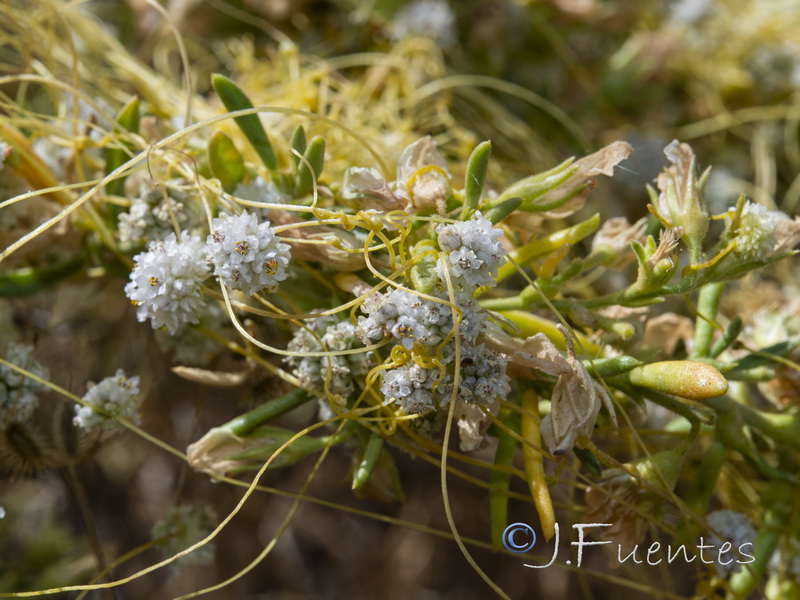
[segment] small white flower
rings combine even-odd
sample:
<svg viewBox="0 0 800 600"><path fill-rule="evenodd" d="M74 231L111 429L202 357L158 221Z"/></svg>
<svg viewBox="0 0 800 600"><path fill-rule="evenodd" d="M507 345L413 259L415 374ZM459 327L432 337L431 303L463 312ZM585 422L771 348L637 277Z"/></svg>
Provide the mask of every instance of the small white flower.
<svg viewBox="0 0 800 600"><path fill-rule="evenodd" d="M241 215L216 218L213 222L213 232L207 239L208 260L215 266L214 273L229 288L241 290L249 296L263 290L269 293L275 290L280 282L287 278L286 268L290 260L289 246L280 242L269 222L259 223L257 216L244 211Z"/></svg>
<svg viewBox="0 0 800 600"><path fill-rule="evenodd" d="M3 169L4 163L6 158L11 151L11 147L7 144L3 142L0 142L0 171L4 170Z"/></svg>
<svg viewBox="0 0 800 600"><path fill-rule="evenodd" d="M173 217L180 228L186 228L191 218L185 209L189 197L175 187L176 182L167 182L164 188L154 185L152 181L146 180L141 182L139 189L139 195L131 200L131 205L128 211L119 215L119 232L121 241L136 243L163 239L170 233L174 232Z"/></svg>
<svg viewBox="0 0 800 600"><path fill-rule="evenodd" d="M452 47L457 43L455 15L446 0L416 0L403 8L398 12L390 26L390 34L396 42L412 35L422 36L430 38L443 48Z"/></svg>
<svg viewBox="0 0 800 600"><path fill-rule="evenodd" d="M291 202L291 196L281 191L274 183L259 176L250 182L246 183L239 183L234 191L233 196L241 199L268 204L286 204ZM255 215L261 221L269 219L270 208L249 206L248 210Z"/></svg>
<svg viewBox="0 0 800 600"><path fill-rule="evenodd" d="M199 238L184 232L183 242L178 242L174 233L169 234L163 242L150 244L149 250L134 257L136 264L130 276L131 281L125 286L125 293L137 307L137 317L140 322L150 319L153 328L165 328L172 336L188 323L197 323L204 303L201 294L201 284L210 273L205 258L205 246Z"/></svg>
<svg viewBox="0 0 800 600"><path fill-rule="evenodd" d="M749 553L755 548L754 544L756 535L751 519L742 513L730 510L717 510L709 513L706 518L707 525L715 532L709 544L713 546L711 550L711 557L719 574L724 576L738 570L741 558L737 559L736 553L743 544L751 544L742 549ZM730 542L730 552L722 556L714 556L725 542ZM724 563L730 561L728 565ZM720 535L722 539L716 535Z"/></svg>
<svg viewBox="0 0 800 600"><path fill-rule="evenodd" d="M768 565L768 570L781 576L787 578L800 579L800 538L796 536L786 536L778 549L773 554Z"/></svg>
<svg viewBox="0 0 800 600"><path fill-rule="evenodd" d="M488 349L483 344L473 345L462 344L460 348L460 365L458 399L468 404L476 404L488 406L495 402L498 398L506 398L511 391L509 378L506 374L507 360L503 356ZM441 405L448 405L452 390L452 381L440 389Z"/></svg>
<svg viewBox="0 0 800 600"><path fill-rule="evenodd" d="M202 327L222 336L229 334L226 328L230 323L226 313L219 303L212 302L204 305L199 315L199 324L194 327L184 327L176 335L171 335L164 331L159 330L155 331L155 339L163 351L172 354L172 362L177 365L207 366L221 351L220 343L198 329Z"/></svg>
<svg viewBox="0 0 800 600"><path fill-rule="evenodd" d="M387 402L393 400L403 407L407 413L422 413L444 408L449 404L453 393L453 375L450 366L454 366L455 354L455 345L451 342L444 349L441 362L448 370L443 372L436 368L425 368L416 363L413 359L401 366L381 372L382 381L381 390ZM457 400L467 405L493 406L498 398L506 398L510 391L510 380L506 373L506 358L490 350L481 344L476 345L462 344L461 351L459 381Z"/></svg>
<svg viewBox="0 0 800 600"><path fill-rule="evenodd" d="M464 291L471 293L483 286L493 287L500 267L505 263L506 251L499 240L504 233L501 229L493 227L490 221L482 217L481 212L476 212L472 220L446 225L440 225L437 230L440 249L448 254L447 260L450 271L450 277L454 284L458 284ZM437 272L442 280L445 280L440 265L436 265Z"/></svg>
<svg viewBox="0 0 800 600"><path fill-rule="evenodd" d="M355 333L366 344L379 342L386 336L392 337L406 349L411 350L416 343L425 346L436 346L445 339L453 328L452 311L450 305L422 298L411 292L399 287L385 294L375 294L362 303L361 310L369 316L360 316ZM477 305L470 297L459 295L456 300L464 315L459 325L460 336L466 343L473 343L480 331L482 322L477 313Z"/></svg>
<svg viewBox="0 0 800 600"><path fill-rule="evenodd" d="M745 260L762 260L770 255L776 243L775 233L777 228L778 222L776 211L771 211L762 205L748 200L745 204L737 230L736 247L735 252Z"/></svg>
<svg viewBox="0 0 800 600"><path fill-rule="evenodd" d="M280 191L274 183L266 181L263 177L257 177L249 183L239 183L236 188L233 195L239 198L256 202L260 202L274 204L283 204L291 200L290 195Z"/></svg>
<svg viewBox="0 0 800 600"><path fill-rule="evenodd" d="M360 206L373 206L385 211L401 209L403 205L402 199L393 193L387 182L379 171L373 168L350 167L345 172L342 188L342 197L346 200L357 202Z"/></svg>
<svg viewBox="0 0 800 600"><path fill-rule="evenodd" d="M330 379L327 390L332 394L347 397L355 390L354 377L365 375L372 366L372 351L354 354L325 357L287 357L284 361L296 368L292 372L300 381L303 388L312 392L320 392L324 390L325 382L330 368ZM321 352L323 348L327 351L337 351L353 349L363 346L356 337L354 325L350 321L337 322L331 317L321 317L306 325L319 336L319 341L306 329L299 329L286 349L295 352Z"/></svg>
<svg viewBox="0 0 800 600"><path fill-rule="evenodd" d="M111 428L116 424L115 418L123 418L137 425L141 422L135 397L139 392L139 376L127 378L122 369L118 369L115 376L106 378L97 384L89 384L89 389L82 399L90 406L78 405L75 408L76 415L73 420L74 424L88 430L98 427Z"/></svg>
<svg viewBox="0 0 800 600"><path fill-rule="evenodd" d="M413 360L399 367L382 372L382 381L381 390L387 402L394 401L404 408L407 413L422 414L429 412L437 408L433 391L434 385L443 385L450 376L445 374L443 379L439 370L427 368L417 365Z"/></svg>
<svg viewBox="0 0 800 600"><path fill-rule="evenodd" d="M4 365L0 365L0 424L10 421L23 421L30 417L38 404L38 393L46 390L45 386ZM49 379L49 371L32 358L33 347L29 345L10 344L7 348L4 356L5 360L26 370L44 379Z"/></svg>

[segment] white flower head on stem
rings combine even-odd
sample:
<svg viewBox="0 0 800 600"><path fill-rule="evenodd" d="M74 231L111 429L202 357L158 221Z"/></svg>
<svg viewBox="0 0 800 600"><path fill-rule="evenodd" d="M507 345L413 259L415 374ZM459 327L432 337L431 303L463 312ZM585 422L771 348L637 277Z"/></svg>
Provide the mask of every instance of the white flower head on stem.
<svg viewBox="0 0 800 600"><path fill-rule="evenodd" d="M132 198L130 208L119 215L119 232L121 241L136 243L163 239L177 227L181 229L191 229L192 216L187 208L189 204L189 196L179 189L180 181L170 181L163 185L156 185L150 180L141 181L137 197Z"/></svg>
<svg viewBox="0 0 800 600"><path fill-rule="evenodd" d="M110 428L116 425L115 418L123 418L138 425L141 421L135 396L139 393L139 376L127 378L122 369L118 369L114 377L107 377L97 384L90 384L88 390L83 399L88 405L79 405L75 407L76 415L73 420L74 424L88 430L101 426L105 428ZM102 412L95 410L99 408Z"/></svg>
<svg viewBox="0 0 800 600"><path fill-rule="evenodd" d="M435 409L434 386L438 387L450 381L450 376L443 373L437 369L427 368L417 364L412 360L396 368L382 372L382 380L381 390L387 402L394 400L408 413L424 414ZM439 400L443 399L440 393Z"/></svg>
<svg viewBox="0 0 800 600"><path fill-rule="evenodd" d="M457 44L456 18L449 4L444 0L415 0L399 10L389 28L390 35L396 42L413 35L428 37L434 41L442 48L450 48Z"/></svg>
<svg viewBox="0 0 800 600"><path fill-rule="evenodd" d="M240 215L223 217L214 219L212 233L207 239L208 261L214 265L214 273L224 285L232 289L242 290L246 295L252 295L260 291L272 292L278 287L278 283L288 277L286 270L290 257L289 246L280 242L269 222L260 223L256 215L244 212Z"/></svg>
<svg viewBox="0 0 800 600"><path fill-rule="evenodd" d="M742 513L730 510L718 510L709 513L706 517L706 522L714 534L709 543L713 545L711 551L711 558L720 576L726 576L740 569L740 563L736 560L725 561L725 556L717 550L726 542L730 542L734 555L741 546L750 544L750 549L754 548L756 533L750 518Z"/></svg>
<svg viewBox="0 0 800 600"><path fill-rule="evenodd" d="M507 361L504 356L493 351L482 344L472 345L462 344L460 350L460 370L458 398L461 402L470 405L492 406L500 398L506 398L511 390L509 378L506 373ZM448 405L452 392L452 383L448 381L440 387L440 402L442 406ZM450 351L445 353L445 359L449 359L451 354L454 358L454 348Z"/></svg>
<svg viewBox="0 0 800 600"><path fill-rule="evenodd" d="M135 266L130 276L131 281L125 286L125 293L137 307L137 318L141 323L150 318L153 328L163 328L173 336L188 323L197 323L204 303L201 293L201 285L210 272L205 259L205 246L199 238L184 232L183 241L178 242L174 233L169 234L163 242L151 243L148 251L134 257Z"/></svg>
<svg viewBox="0 0 800 600"><path fill-rule="evenodd" d="M359 316L355 334L367 345L380 341L386 336L390 336L407 350L411 350L416 343L425 346L436 346L446 339L453 327L452 311L449 304L428 300L402 288L396 288L385 294L377 293L367 298L360 309L369 316ZM464 315L459 325L459 334L463 342L470 344L474 343L481 329L483 321L477 312L477 305L473 299L463 294L459 294L455 301Z"/></svg>
<svg viewBox="0 0 800 600"><path fill-rule="evenodd" d="M500 242L503 232L500 228L493 227L492 223L483 217L478 210L471 220L445 225L440 225L437 229L439 246L441 250L448 253L448 264L452 281L458 284L466 291L471 293L483 286L494 287L499 268L504 264L507 253ZM442 279L441 267L437 265L436 269Z"/></svg>
<svg viewBox="0 0 800 600"><path fill-rule="evenodd" d="M38 393L46 389L43 385L19 372L4 365L0 365L0 425L10 421L24 421L32 415L38 403ZM29 345L11 344L6 349L5 360L26 370L43 379L49 378L49 371L32 358L33 347Z"/></svg>
<svg viewBox="0 0 800 600"><path fill-rule="evenodd" d="M776 211L771 211L762 205L748 200L745 204L740 216L737 230L735 253L745 260L762 260L770 255L776 243L775 233L778 222Z"/></svg>
<svg viewBox="0 0 800 600"><path fill-rule="evenodd" d="M327 380L329 394L347 397L356 389L355 378L367 374L372 366L373 352L367 352L333 356L289 356L283 360L293 366L293 373L299 380L303 388L310 392L323 392ZM360 340L355 335L355 326L349 321L336 322L333 317L320 317L310 322L307 329L299 329L286 349L297 353L328 351L339 351L362 347Z"/></svg>
<svg viewBox="0 0 800 600"><path fill-rule="evenodd" d="M781 211L770 210L760 204L746 200L737 221L726 216L726 223L729 229L734 228L736 244L735 253L746 261L760 261L790 251L800 240L800 217L791 218Z"/></svg>

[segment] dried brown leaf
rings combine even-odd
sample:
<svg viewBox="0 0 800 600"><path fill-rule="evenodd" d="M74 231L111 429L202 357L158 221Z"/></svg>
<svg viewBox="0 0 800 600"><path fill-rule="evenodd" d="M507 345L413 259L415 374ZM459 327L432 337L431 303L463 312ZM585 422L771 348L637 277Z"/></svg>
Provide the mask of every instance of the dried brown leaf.
<svg viewBox="0 0 800 600"><path fill-rule="evenodd" d="M596 186L593 178L599 175L613 176L614 168L631 154L632 148L628 143L621 141L616 141L593 153L573 163L572 168L578 167L576 171L565 183L541 198L537 203L546 204L566 195L576 193L575 197L571 199L565 204L551 211L541 213L544 217L553 218L565 218L583 207L588 197ZM580 192L578 188L584 188Z"/></svg>
<svg viewBox="0 0 800 600"><path fill-rule="evenodd" d="M509 366L532 368L552 376L558 377L551 400L551 413L542 420L541 427L542 438L550 451L555 455L563 454L571 449L579 435L590 436L599 412L601 399L606 406L612 419L616 425L615 413L610 400L604 390L596 385L575 353L571 338L563 329L568 349L567 356L562 355L553 342L543 333L539 333L523 341L509 335L493 323L488 325L481 340L490 348L508 355Z"/></svg>
<svg viewBox="0 0 800 600"><path fill-rule="evenodd" d="M647 321L645 328L643 341L645 345L657 347L667 356L672 356L679 342L683 342L685 347L689 348L692 343L694 332L693 321L687 317L668 312Z"/></svg>

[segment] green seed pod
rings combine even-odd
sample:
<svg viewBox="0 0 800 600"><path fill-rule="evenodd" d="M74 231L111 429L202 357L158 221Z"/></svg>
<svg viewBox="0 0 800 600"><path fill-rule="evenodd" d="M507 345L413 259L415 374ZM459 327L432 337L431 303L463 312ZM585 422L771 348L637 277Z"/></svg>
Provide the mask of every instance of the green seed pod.
<svg viewBox="0 0 800 600"><path fill-rule="evenodd" d="M630 382L635 385L678 396L689 399L700 400L718 397L724 395L728 389L728 383L724 376L715 367L703 362L684 360L686 361L663 361L637 367L630 371L628 375Z"/></svg>
<svg viewBox="0 0 800 600"><path fill-rule="evenodd" d="M268 468L273 469L288 466L312 454L322 451L326 446L335 444L335 440L329 436L323 437L317 437L306 435L298 438L286 445L296 434L293 430L267 425L263 425L255 430L246 438L242 438L242 451L236 452L232 443L230 447L230 454L221 453L213 458L226 462L227 472L236 473L260 469L266 460L272 460ZM282 448L280 454L274 454Z"/></svg>
<svg viewBox="0 0 800 600"><path fill-rule="evenodd" d="M534 240L516 249L510 253L510 257L521 266L526 266L531 262L556 250L567 244L575 244L596 231L600 224L600 215L596 214L582 222L555 232L549 235ZM516 273L516 267L510 262L499 269L497 280L499 282ZM488 213L485 217L492 220Z"/></svg>

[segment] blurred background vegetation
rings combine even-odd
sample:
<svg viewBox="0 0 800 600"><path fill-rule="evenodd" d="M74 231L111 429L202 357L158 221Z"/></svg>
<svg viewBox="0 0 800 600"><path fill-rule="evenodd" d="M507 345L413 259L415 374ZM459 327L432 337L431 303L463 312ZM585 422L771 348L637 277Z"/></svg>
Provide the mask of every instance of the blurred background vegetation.
<svg viewBox="0 0 800 600"><path fill-rule="evenodd" d="M180 118L189 85L200 117L221 109L210 93L210 73L222 72L235 78L256 104L288 105L331 114L396 148L422 135L433 135L448 158L461 163L479 140L492 139L497 176L509 182L622 138L634 146L633 156L592 196L591 211L634 219L646 215L646 187L664 166L663 148L674 138L691 143L702 165L714 164L706 195L713 214L728 209L740 193L794 216L800 201L800 9L797 1L699 0L480 0L408 2L397 0L166 0L159 9L146 0L46 1L9 0L0 23L1 112L13 113L11 98L36 97L35 111L52 112L47 93L30 94L37 83L14 77L29 73L72 84L116 109L135 93L172 118ZM0 592L10 592L83 582L98 569L89 539L101 540L106 556L117 556L149 542L151 528L176 504L213 507L219 517L234 508L242 490L216 483L129 433L106 440L81 440L76 447L63 437L63 400L52 394L37 415L36 434L70 458L41 470L3 456L7 477L0 482ZM438 468L396 452L406 499L402 504L379 497L354 498L348 487L349 456L334 450L306 493L331 504L306 502L270 559L210 598L290 599L295 598L477 599L489 597L489 590L465 562L452 541L391 523L389 517L448 532L441 505ZM134 319L134 310L119 292L123 279L112 275L18 299L0 299L1 331L37 344L37 359L48 366L54 383L73 390L120 367L140 374L146 430L180 450L211 428L274 396L284 383L262 374L231 390L206 388L181 380L171 372L168 355ZM610 572L601 555L582 569L526 570L519 559L475 549L480 564L512 598L673 597L705 594L697 564ZM217 539L213 563L159 571L108 593L92 592L92 598L169 598L226 578L254 558L272 537L290 504L278 494L258 494ZM750 326L759 307L784 306L797 291L797 268L785 264L731 294L723 311L740 314ZM455 518L464 537L487 540L488 520L486 491L453 478L449 486ZM312 465L301 462L291 469L270 471L261 483L281 492L300 490ZM157 549L148 549L112 571L115 578L130 574L158 560ZM299 430L316 417L311 406L283 418L279 424ZM346 104L321 107L327 88L371 112L349 111ZM730 475L720 483L723 496L750 493ZM511 520L532 521L530 504L512 504ZM245 365L227 356L212 364L216 370L240 370ZM18 193L20 183L0 173L4 198ZM798 380L786 377L788 402L797 403ZM19 227L0 230L4 245L18 238ZM64 181L80 181L80 172L66 163ZM88 505L96 536L87 535L84 513ZM573 489L553 492L568 507Z"/></svg>

